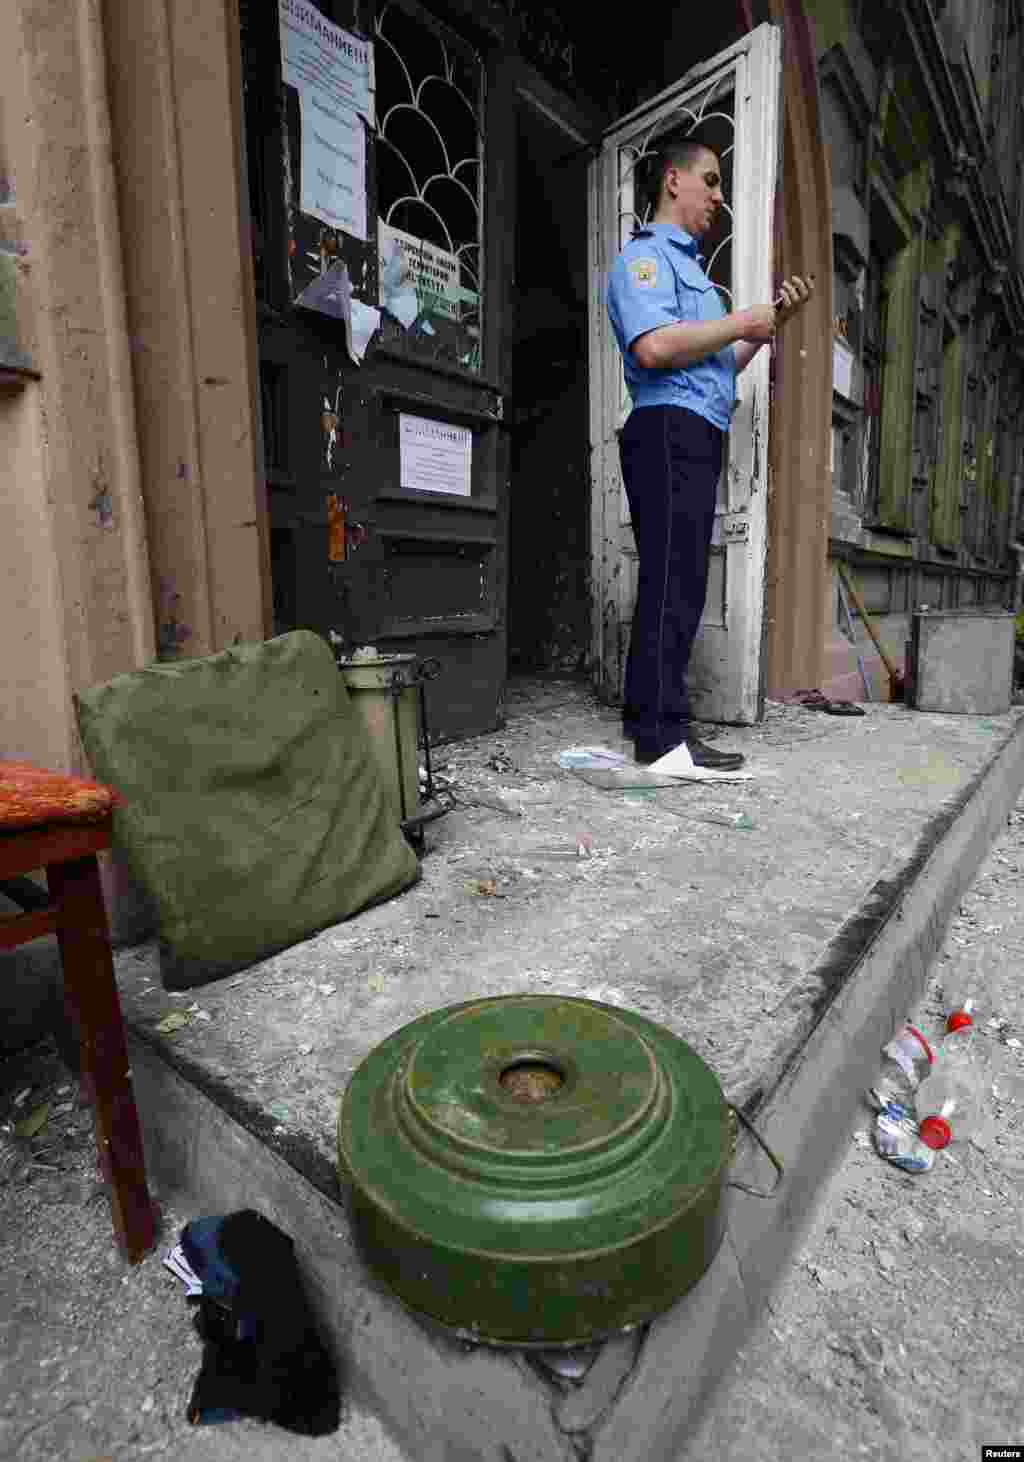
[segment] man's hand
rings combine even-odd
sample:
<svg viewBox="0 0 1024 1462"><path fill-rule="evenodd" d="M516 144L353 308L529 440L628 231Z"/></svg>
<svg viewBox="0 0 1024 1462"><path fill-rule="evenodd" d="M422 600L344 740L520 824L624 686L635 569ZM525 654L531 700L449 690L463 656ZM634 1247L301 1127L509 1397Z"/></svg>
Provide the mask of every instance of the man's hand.
<svg viewBox="0 0 1024 1462"><path fill-rule="evenodd" d="M756 346L770 342L774 336L779 317L774 304L762 304L749 307L738 314L738 320L741 326L740 340Z"/></svg>
<svg viewBox="0 0 1024 1462"><path fill-rule="evenodd" d="M775 305L775 312L778 325L782 326L806 305L814 290L814 282L813 275L808 275L806 282L801 276L793 276L782 283Z"/></svg>
<svg viewBox="0 0 1024 1462"><path fill-rule="evenodd" d="M742 371L761 347L773 340L777 329L803 307L813 292L813 275L806 279L795 276L783 283L776 303L755 305L712 321L685 322L657 327L639 336L630 346L630 353L637 364L646 369L684 369L708 357L727 345L734 345L737 372Z"/></svg>

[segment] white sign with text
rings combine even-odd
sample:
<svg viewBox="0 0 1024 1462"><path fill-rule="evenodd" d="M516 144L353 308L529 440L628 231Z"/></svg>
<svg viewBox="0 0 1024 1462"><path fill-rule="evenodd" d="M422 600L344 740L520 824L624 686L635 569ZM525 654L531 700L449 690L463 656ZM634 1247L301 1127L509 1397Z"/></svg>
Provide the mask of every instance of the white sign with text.
<svg viewBox="0 0 1024 1462"><path fill-rule="evenodd" d="M400 485L402 489L446 493L469 497L471 493L472 429L400 412Z"/></svg>
<svg viewBox="0 0 1024 1462"><path fill-rule="evenodd" d="M304 0L279 0L279 14L283 81L298 90L301 116L300 183L300 210L364 242L367 236L366 142L361 118L374 125L371 43L334 25Z"/></svg>

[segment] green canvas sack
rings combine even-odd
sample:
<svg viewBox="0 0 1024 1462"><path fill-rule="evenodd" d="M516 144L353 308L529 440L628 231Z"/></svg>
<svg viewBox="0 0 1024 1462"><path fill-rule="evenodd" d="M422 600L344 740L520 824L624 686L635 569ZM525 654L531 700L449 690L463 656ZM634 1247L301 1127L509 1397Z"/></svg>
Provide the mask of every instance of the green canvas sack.
<svg viewBox="0 0 1024 1462"><path fill-rule="evenodd" d="M82 740L96 777L119 790L125 800L114 816L115 840L159 913L163 982L169 988L188 988L245 967L410 886L418 877L418 861L402 835L393 799L379 777L366 729L324 640L310 631L294 631L263 643L239 645L208 657L153 665L82 692L76 702Z"/></svg>

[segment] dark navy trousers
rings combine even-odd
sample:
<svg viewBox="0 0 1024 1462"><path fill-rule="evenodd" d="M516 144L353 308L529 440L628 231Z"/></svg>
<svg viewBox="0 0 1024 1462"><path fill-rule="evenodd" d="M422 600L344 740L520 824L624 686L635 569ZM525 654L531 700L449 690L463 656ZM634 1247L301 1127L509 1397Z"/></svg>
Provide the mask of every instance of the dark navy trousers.
<svg viewBox="0 0 1024 1462"><path fill-rule="evenodd" d="M622 469L639 559L639 581L625 681L623 724L626 737L656 738L667 749L678 743L690 715L686 672L705 602L717 487L722 463L724 433L698 414L673 405L634 408L619 437Z"/></svg>

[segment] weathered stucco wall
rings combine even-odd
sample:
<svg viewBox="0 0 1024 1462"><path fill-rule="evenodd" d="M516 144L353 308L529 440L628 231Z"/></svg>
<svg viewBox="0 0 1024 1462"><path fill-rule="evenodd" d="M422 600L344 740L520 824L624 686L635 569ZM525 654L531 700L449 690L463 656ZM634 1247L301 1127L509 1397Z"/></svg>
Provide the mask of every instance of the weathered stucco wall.
<svg viewBox="0 0 1024 1462"><path fill-rule="evenodd" d="M270 631L270 579L262 463L256 460L254 300L248 227L241 222L239 28L236 0L201 6L186 0L109 0L107 44L130 336L139 424L140 459L149 533L158 650L163 657L204 655L240 640L263 639Z"/></svg>
<svg viewBox="0 0 1024 1462"><path fill-rule="evenodd" d="M0 583L3 587L5 688L0 735L4 754L32 756L62 767L80 764L70 697L77 688L142 663L154 653L148 567L139 478L118 224L106 92L103 34L99 7L90 0L23 0L6 11L0 61L0 133L9 200L4 227L18 254L17 305L20 344L40 376L0 395L0 478L6 530L0 538Z"/></svg>
<svg viewBox="0 0 1024 1462"><path fill-rule="evenodd" d="M891 9L853 8L843 0L805 0L814 35L826 147L833 169L832 213L834 317L823 324L823 339L835 335L839 360L831 403L832 447L826 467L830 552L850 563L896 660L903 661L906 616L922 603L944 608L1016 602L1021 470L1024 463L1024 284L1018 170L1007 164L1024 146L1018 79L1024 66L1024 35L1007 0L935 7L922 0ZM830 595L823 624L825 688L856 669L851 651L838 631L835 597Z"/></svg>
<svg viewBox="0 0 1024 1462"><path fill-rule="evenodd" d="M234 0L208 7L183 1L15 0L5 12L0 66L0 245L15 285L18 346L39 375L0 386L0 494L7 530L0 538L0 609L4 624L4 695L0 709L0 755L28 755L55 767L82 766L71 699L76 691L165 654L200 654L270 633L269 571L255 401L256 358L250 252L242 207L238 17Z"/></svg>

